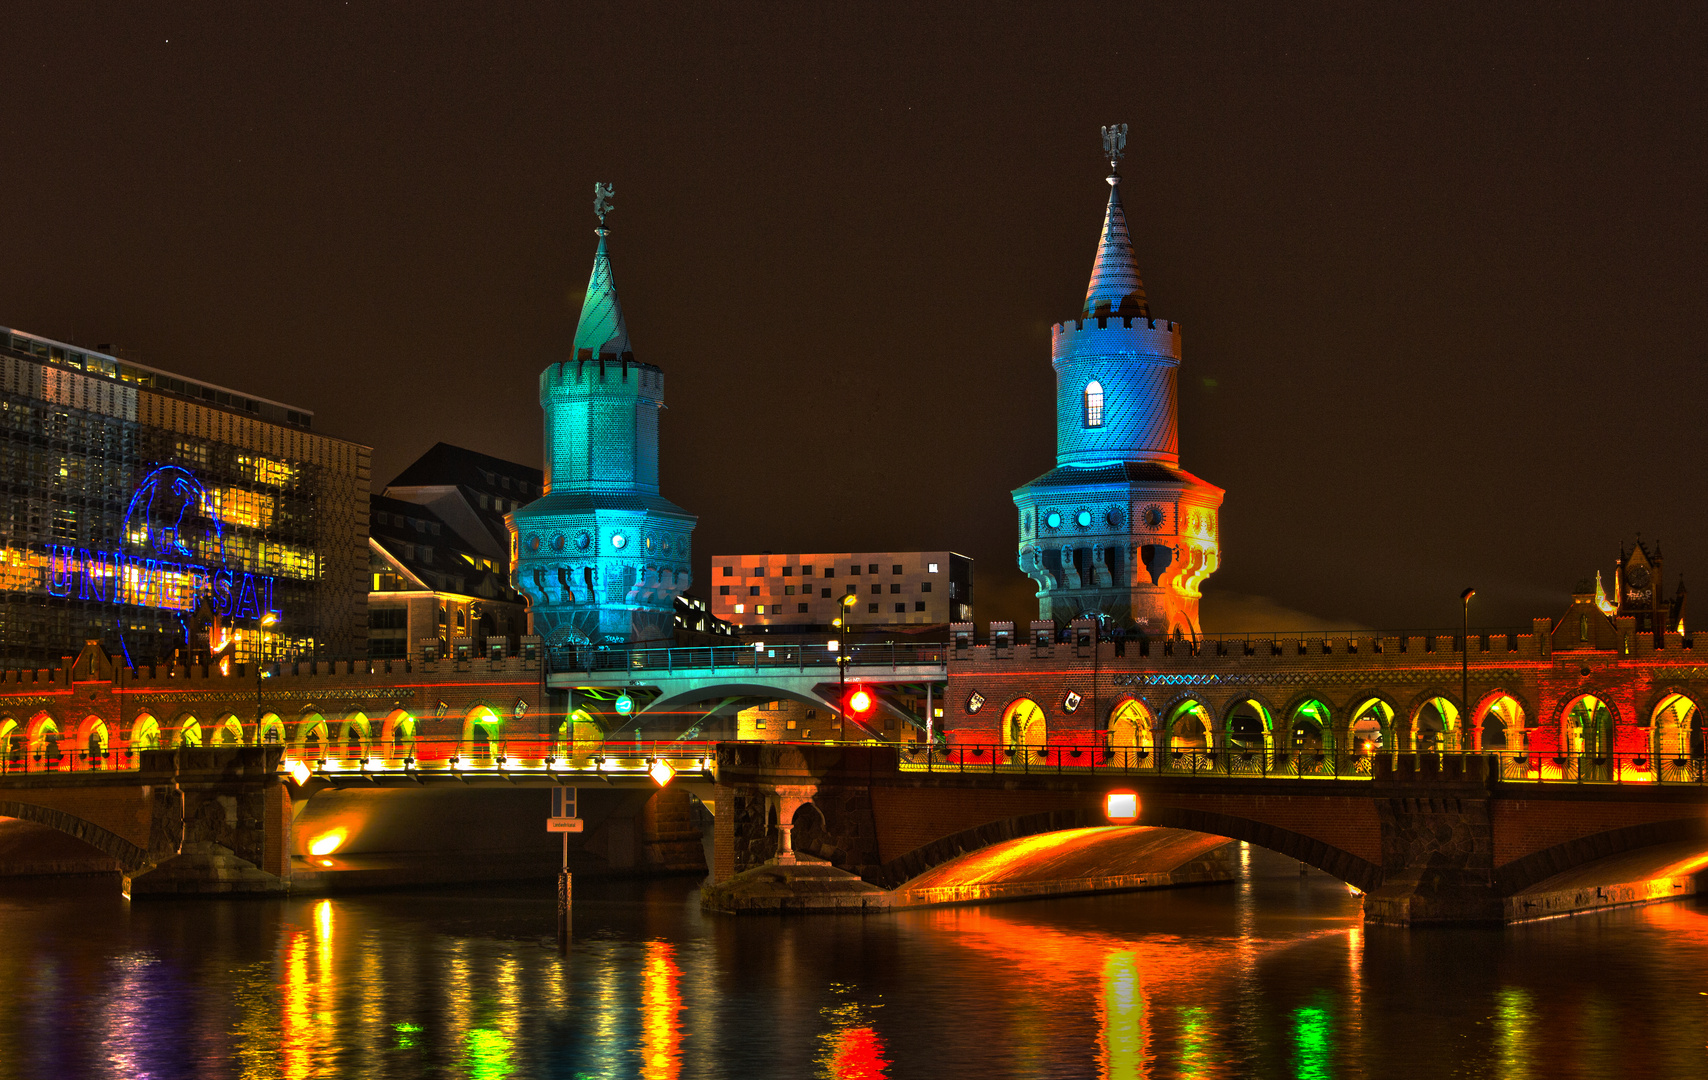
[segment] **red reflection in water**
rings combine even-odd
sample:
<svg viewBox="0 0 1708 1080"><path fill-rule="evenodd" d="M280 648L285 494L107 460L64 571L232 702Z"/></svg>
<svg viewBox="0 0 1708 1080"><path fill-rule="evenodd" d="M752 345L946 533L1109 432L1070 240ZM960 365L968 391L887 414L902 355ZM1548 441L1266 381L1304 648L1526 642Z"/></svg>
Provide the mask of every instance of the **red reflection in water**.
<svg viewBox="0 0 1708 1080"><path fill-rule="evenodd" d="M890 1063L883 1055L883 1044L872 1027L845 1028L835 1033L829 1058L827 1075L837 1080L880 1080L887 1075L887 1068Z"/></svg>

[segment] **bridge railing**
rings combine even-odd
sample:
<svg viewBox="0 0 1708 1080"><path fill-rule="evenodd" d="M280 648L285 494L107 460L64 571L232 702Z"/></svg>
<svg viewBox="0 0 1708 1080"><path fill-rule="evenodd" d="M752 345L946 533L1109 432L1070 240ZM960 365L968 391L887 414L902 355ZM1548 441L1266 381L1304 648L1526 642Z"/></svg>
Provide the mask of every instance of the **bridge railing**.
<svg viewBox="0 0 1708 1080"><path fill-rule="evenodd" d="M761 643L741 646L646 648L617 648L578 646L550 649L548 656L550 672L643 672L660 673L700 671L736 673L742 670L781 672L835 667L842 658L851 670L891 669L946 666L950 646L939 643L845 643L834 649L828 643L810 644Z"/></svg>
<svg viewBox="0 0 1708 1080"><path fill-rule="evenodd" d="M1441 776L1528 783L1663 784L1703 785L1708 782L1708 755L1656 757L1642 753L1557 755L1545 752L1489 752L1337 753L1331 750L1280 751L1255 748L1185 748L1093 747L1082 744L1049 744L1006 748L985 745L903 749L901 770L940 773L1037 774L1103 773L1274 779L1318 779L1360 781L1398 776Z"/></svg>

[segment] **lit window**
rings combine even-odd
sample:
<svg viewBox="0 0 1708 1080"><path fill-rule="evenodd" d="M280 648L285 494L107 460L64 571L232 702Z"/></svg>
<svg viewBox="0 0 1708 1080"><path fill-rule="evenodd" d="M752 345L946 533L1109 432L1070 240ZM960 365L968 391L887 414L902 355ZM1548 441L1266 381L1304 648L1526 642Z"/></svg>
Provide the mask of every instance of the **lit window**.
<svg viewBox="0 0 1708 1080"><path fill-rule="evenodd" d="M930 563L928 566L928 573L936 573L940 571L937 563Z"/></svg>
<svg viewBox="0 0 1708 1080"><path fill-rule="evenodd" d="M1093 381L1087 385L1084 392L1085 404L1085 426L1089 428L1101 427L1103 422L1104 392L1099 382Z"/></svg>
<svg viewBox="0 0 1708 1080"><path fill-rule="evenodd" d="M734 608L735 613L740 614L744 613L745 609L745 604L737 603Z"/></svg>
<svg viewBox="0 0 1708 1080"><path fill-rule="evenodd" d="M765 605L761 604L756 606L756 613L761 615L765 614Z"/></svg>

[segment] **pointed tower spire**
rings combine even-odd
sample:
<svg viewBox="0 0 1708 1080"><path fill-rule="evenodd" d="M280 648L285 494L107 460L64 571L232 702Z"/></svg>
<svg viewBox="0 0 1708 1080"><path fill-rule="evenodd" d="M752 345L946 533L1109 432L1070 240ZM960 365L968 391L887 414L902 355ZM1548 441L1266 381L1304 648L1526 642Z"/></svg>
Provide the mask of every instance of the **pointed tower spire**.
<svg viewBox="0 0 1708 1080"><path fill-rule="evenodd" d="M608 250L609 231L605 226L605 217L610 211L614 191L611 184L596 183L594 208L600 224L596 231L599 240L589 284L574 339L574 357L578 359L588 355L595 359L602 355L619 356L632 352L626 324L615 286Z"/></svg>
<svg viewBox="0 0 1708 1080"><path fill-rule="evenodd" d="M1115 314L1131 317L1149 317L1148 303L1138 268L1119 190L1118 166L1126 145L1127 125L1122 124L1102 128L1105 155L1110 160L1111 170L1107 180L1111 188L1105 220L1082 314L1084 318Z"/></svg>

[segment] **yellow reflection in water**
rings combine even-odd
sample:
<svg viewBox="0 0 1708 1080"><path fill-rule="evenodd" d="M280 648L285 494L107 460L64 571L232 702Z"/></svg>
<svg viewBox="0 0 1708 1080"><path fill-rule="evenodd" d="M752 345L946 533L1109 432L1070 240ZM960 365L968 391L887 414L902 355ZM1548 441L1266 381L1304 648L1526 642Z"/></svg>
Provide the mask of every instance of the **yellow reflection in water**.
<svg viewBox="0 0 1708 1080"><path fill-rule="evenodd" d="M665 941L647 942L642 977L642 1015L641 1076L649 1080L674 1080L680 1075L681 997L678 984L681 974L674 960L674 947Z"/></svg>
<svg viewBox="0 0 1708 1080"><path fill-rule="evenodd" d="M1526 1080L1531 1074L1530 1063L1531 1059L1530 1032L1535 1016L1530 994L1520 987L1505 987L1500 990L1497 999L1496 1024L1498 1053L1503 1080Z"/></svg>
<svg viewBox="0 0 1708 1080"><path fill-rule="evenodd" d="M1145 1005L1138 955L1132 951L1112 951L1105 957L1099 1013L1101 1065L1100 1077L1106 1080L1136 1080L1147 1075L1145 1068Z"/></svg>

